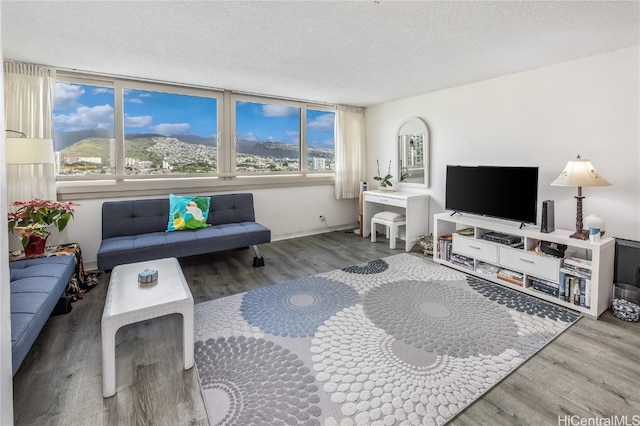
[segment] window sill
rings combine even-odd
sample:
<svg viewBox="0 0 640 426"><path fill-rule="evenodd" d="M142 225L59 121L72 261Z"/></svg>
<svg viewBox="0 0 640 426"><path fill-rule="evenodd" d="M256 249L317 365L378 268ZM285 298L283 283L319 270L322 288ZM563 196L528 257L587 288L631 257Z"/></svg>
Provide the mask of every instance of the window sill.
<svg viewBox="0 0 640 426"><path fill-rule="evenodd" d="M327 185L333 185L335 181L335 174L329 174L305 175L304 174L292 175L213 177L143 179L121 179L86 181L58 181L55 186L59 201L121 197L133 197L151 195L166 195L170 193L181 194L192 193L209 193L231 191L242 191L260 189Z"/></svg>

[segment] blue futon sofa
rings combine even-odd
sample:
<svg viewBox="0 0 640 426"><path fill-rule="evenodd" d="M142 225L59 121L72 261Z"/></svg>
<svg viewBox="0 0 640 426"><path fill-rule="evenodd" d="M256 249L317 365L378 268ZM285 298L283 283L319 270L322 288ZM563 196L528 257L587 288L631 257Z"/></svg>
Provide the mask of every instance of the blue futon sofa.
<svg viewBox="0 0 640 426"><path fill-rule="evenodd" d="M205 228L167 232L170 206L169 198L104 202L102 206L102 241L97 254L98 270L109 271L119 264L139 262L160 258L189 256L252 246L255 252L253 266L263 266L264 262L256 245L271 242L271 230L255 221L253 194L249 193L211 195L209 211L207 221L211 226Z"/></svg>
<svg viewBox="0 0 640 426"><path fill-rule="evenodd" d="M10 299L12 350L12 363L13 375L15 375L46 322L62 296L69 281L75 272L75 256L51 256L40 258L28 259L9 262L10 272Z"/></svg>

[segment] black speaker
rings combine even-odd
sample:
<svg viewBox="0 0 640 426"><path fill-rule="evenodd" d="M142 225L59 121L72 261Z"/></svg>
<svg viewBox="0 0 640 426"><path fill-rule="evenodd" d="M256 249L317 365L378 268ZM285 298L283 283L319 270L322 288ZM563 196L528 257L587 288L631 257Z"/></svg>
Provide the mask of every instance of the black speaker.
<svg viewBox="0 0 640 426"><path fill-rule="evenodd" d="M550 233L555 230L554 225L554 200L545 200L542 204L541 233Z"/></svg>

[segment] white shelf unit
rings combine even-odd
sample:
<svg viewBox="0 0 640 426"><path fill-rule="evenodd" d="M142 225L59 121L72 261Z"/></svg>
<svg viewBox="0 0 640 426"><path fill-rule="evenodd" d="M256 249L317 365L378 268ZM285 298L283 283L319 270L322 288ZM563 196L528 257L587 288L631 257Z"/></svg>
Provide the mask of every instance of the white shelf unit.
<svg viewBox="0 0 640 426"><path fill-rule="evenodd" d="M434 261L439 263L542 299L596 318L609 308L613 294L613 283L615 240L611 238L602 238L598 243L571 238L572 231L556 230L551 233L542 233L529 227L520 228L517 223L470 215L446 212L434 215ZM565 257L575 257L591 261L591 279L589 307L577 305L533 288L531 278L559 283L563 259L545 254L541 254L535 251L539 241L544 241L567 245ZM506 269L522 276L522 286L518 285L479 271L478 264L489 264L501 269ZM523 244L518 248L483 239L483 235L489 232L496 232L521 237ZM450 238L451 244L450 252L467 258L467 265L454 263L440 258L440 240ZM472 228L468 235L463 235L457 232L466 228Z"/></svg>

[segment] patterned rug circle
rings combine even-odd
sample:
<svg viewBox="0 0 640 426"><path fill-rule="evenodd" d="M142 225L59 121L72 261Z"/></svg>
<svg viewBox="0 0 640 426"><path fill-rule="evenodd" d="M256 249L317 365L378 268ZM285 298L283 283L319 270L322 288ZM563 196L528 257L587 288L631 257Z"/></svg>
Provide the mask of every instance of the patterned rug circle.
<svg viewBox="0 0 640 426"><path fill-rule="evenodd" d="M315 380L310 371L298 357L287 349L263 339L241 337L210 339L205 342L199 341L195 343L195 357L206 404L213 405L207 408L209 413L217 413L215 418L210 418L210 424L231 424L244 425L281 423L319 425L318 417L321 413Z"/></svg>
<svg viewBox="0 0 640 426"><path fill-rule="evenodd" d="M518 336L518 327L505 309L497 309L495 304L473 292L442 282L432 282L427 285L420 281L399 281L375 288L365 294L363 305L366 316L377 326L386 331L389 335L410 345L443 355L467 357L480 354L498 355L511 346L511 340Z"/></svg>
<svg viewBox="0 0 640 426"><path fill-rule="evenodd" d="M354 289L344 284L321 277L309 277L295 282L261 288L247 293L243 297L240 309L243 316L248 323L259 328L265 332L278 336L287 337L303 337L312 336L319 325L336 312L359 301L360 297Z"/></svg>

